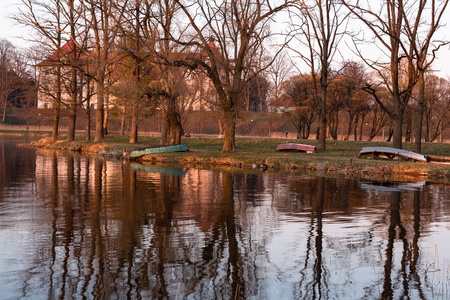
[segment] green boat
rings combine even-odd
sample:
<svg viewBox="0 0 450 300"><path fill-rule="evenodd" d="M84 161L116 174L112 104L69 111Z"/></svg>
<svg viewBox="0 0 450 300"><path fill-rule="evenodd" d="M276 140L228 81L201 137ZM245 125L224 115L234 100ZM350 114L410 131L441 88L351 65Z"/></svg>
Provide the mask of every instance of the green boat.
<svg viewBox="0 0 450 300"><path fill-rule="evenodd" d="M163 145L138 149L135 150L130 153L130 157L133 158L137 158L141 157L145 155L154 154L166 153L175 152L184 152L189 151L188 147L184 144L175 144L173 145Z"/></svg>

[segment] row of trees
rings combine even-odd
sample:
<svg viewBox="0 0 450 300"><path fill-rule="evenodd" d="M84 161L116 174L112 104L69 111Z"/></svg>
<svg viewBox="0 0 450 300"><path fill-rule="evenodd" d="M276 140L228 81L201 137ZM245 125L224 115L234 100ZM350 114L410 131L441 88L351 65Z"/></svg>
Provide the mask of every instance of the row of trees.
<svg viewBox="0 0 450 300"><path fill-rule="evenodd" d="M37 41L47 55L54 53L54 82L52 92L55 110L53 138L57 138L59 117L64 93L69 94L69 140L74 139L77 108L93 95L79 91L93 84L97 107L95 141L102 141L106 132L108 102L112 94L132 121L130 143L137 143L138 121L160 109L163 115L161 143L179 143L183 132L183 114L190 103L204 99L207 93L213 94L211 105L217 112L223 128L224 137L223 152L235 152L236 119L241 108L259 102L250 100L250 82L257 86L256 92L261 96L265 78L272 78L273 99L277 101L281 94L281 82L286 69L276 65L284 48L307 64L309 71L297 77L298 87L286 91L294 99L306 93L311 103L305 111L309 116L303 127L307 128L314 115L319 121L319 148L325 149L327 130L334 138L336 128L340 99L360 98L377 103L370 108L382 115L387 114L392 123L394 147L401 148L405 111L410 110L414 113L416 151L420 152L423 116L426 111L426 77L438 49L447 43L434 38L449 0L398 0L375 3L359 0L312 0L308 1L232 0L219 1L143 0L110 1L104 0L51 0L44 2L33 0L23 0L24 5L16 20L36 30ZM352 82L352 72L359 72L349 64L344 64L342 69L333 72L344 40L353 41L354 49L372 74L365 82ZM279 14L287 21L290 32L284 32L285 42L281 42L270 29ZM349 133L361 117L364 108L351 107ZM364 46L369 42L376 46L380 52L367 55ZM349 23L361 25L361 32L351 32L348 28ZM70 50L64 52L63 46L67 40L71 42ZM342 96L340 90L346 90L351 95ZM259 101L260 109L264 109L263 101Z"/></svg>
<svg viewBox="0 0 450 300"><path fill-rule="evenodd" d="M392 140L393 130L393 123L389 115L371 95L363 90L368 84L370 76L364 69L363 64L352 62L346 62L340 72L328 86L328 95L326 103L327 121L327 138L338 139L339 134L346 140L353 138L357 140L362 140L364 127L370 127L367 139L371 142L383 129L388 128L388 141ZM319 112L314 102L313 75L295 75L282 83L282 92L279 98L277 109L282 112L297 130L297 138L310 138L312 124L318 120ZM424 111L424 122L425 142L431 142L437 140L443 140L443 131L449 124L448 119L450 112L450 81L429 73L425 78L425 86L423 107ZM404 140L408 142L412 141L415 126L414 121L416 110L413 101L405 110L403 127L405 131ZM392 109L393 103L390 91L381 85L376 91L379 99L386 108ZM419 90L417 86L413 89L411 97L413 100L419 97ZM342 120L348 121L347 125L343 127Z"/></svg>

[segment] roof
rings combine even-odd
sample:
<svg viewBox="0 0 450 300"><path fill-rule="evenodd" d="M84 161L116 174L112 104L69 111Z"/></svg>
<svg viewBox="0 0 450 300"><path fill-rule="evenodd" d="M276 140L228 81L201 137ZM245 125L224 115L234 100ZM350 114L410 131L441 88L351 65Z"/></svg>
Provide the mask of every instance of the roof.
<svg viewBox="0 0 450 300"><path fill-rule="evenodd" d="M47 59L46 59L38 64L39 67L49 66L53 66L63 63L60 61L64 60L68 60L63 58L67 58L70 53L71 55L75 49L77 58L81 57L83 51L73 40L69 40L59 49L55 51L52 55L48 56Z"/></svg>

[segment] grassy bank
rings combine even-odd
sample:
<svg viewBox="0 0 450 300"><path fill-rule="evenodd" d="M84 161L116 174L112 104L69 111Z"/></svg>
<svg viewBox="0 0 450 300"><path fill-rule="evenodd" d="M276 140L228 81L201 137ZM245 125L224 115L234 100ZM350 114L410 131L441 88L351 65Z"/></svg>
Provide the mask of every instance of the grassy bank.
<svg viewBox="0 0 450 300"><path fill-rule="evenodd" d="M182 141L190 148L190 152L159 154L151 155L140 158L140 161L148 163L173 163L188 166L239 168L254 168L266 163L269 172L287 172L304 173L317 172L331 176L383 178L412 179L421 179L445 181L450 180L450 165L397 161L365 159L359 159L358 154L361 148L367 146L392 146L385 142L327 141L327 150L312 154L285 152L275 152L277 144L290 142L317 145L317 140L297 140L291 139L240 137L236 138L237 146L237 153L221 153L223 139L212 136L193 136ZM43 139L39 142L34 143L34 146L49 149L79 151L85 153L93 154L115 150L125 150L129 151L147 146L154 146L159 144L159 137L141 137L138 145L128 145L128 137L117 135L108 135L103 143L85 142L83 137L79 137L75 142L65 142L63 136L61 141L55 144L49 143L49 139ZM429 155L450 156L450 144L423 143L423 153ZM413 143L404 143L404 149L413 150Z"/></svg>

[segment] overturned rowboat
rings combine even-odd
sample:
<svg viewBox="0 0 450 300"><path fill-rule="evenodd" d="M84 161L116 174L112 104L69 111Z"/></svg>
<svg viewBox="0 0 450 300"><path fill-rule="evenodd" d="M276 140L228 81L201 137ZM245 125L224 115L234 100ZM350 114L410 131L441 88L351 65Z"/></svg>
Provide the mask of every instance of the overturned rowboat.
<svg viewBox="0 0 450 300"><path fill-rule="evenodd" d="M413 152L401 149L386 147L363 147L359 154L359 158L363 157L367 157L383 159L400 160L409 160L423 162L427 162L428 160L426 156Z"/></svg>
<svg viewBox="0 0 450 300"><path fill-rule="evenodd" d="M276 151L295 152L317 153L317 150L315 146L308 145L302 144L291 143L287 143L285 144L279 144L277 147Z"/></svg>
<svg viewBox="0 0 450 300"><path fill-rule="evenodd" d="M135 150L130 153L130 158L137 158L141 157L145 155L154 154L168 153L173 152L184 152L189 151L188 147L184 144L176 144L172 145L163 145L138 149Z"/></svg>

